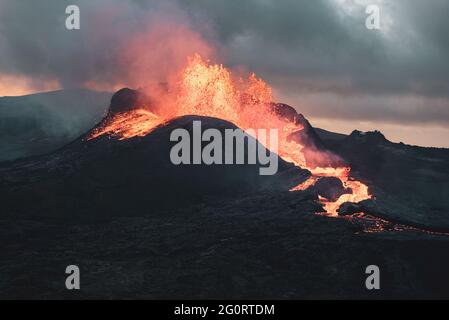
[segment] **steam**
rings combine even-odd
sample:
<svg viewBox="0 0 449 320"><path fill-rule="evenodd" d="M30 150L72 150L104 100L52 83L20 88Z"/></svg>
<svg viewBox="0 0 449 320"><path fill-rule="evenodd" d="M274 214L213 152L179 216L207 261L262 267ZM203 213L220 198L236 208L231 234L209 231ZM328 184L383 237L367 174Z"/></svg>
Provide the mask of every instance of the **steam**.
<svg viewBox="0 0 449 320"><path fill-rule="evenodd" d="M214 57L213 38L205 39L204 35L211 34L200 20L193 22L174 1L96 0L76 0L69 2L80 7L81 19L80 30L66 30L65 25L67 1L43 0L33 4L31 11L29 1L1 0L0 5L0 95L21 95L64 88L63 92L25 97L0 99L0 133L5 137L0 145L0 160L11 159L49 151L70 141L95 125L103 116L113 92L123 87L156 87L161 83L172 82L173 73L186 63L188 56L198 53L207 58ZM75 88L85 88L102 92L94 93Z"/></svg>
<svg viewBox="0 0 449 320"><path fill-rule="evenodd" d="M162 82L191 55L196 52L205 57L210 57L214 51L208 43L213 43L212 39L204 39L202 35L209 32L197 22L193 24L184 12L178 8L174 1L165 1L99 0L93 1L85 0L71 1L80 7L81 15L81 29L69 31L65 29L65 7L67 3L60 1L42 0L30 10L25 1L3 0L0 6L0 75L20 75L35 78L56 82L62 87L86 87L91 89L112 91L124 86L139 87L147 83L158 81Z"/></svg>

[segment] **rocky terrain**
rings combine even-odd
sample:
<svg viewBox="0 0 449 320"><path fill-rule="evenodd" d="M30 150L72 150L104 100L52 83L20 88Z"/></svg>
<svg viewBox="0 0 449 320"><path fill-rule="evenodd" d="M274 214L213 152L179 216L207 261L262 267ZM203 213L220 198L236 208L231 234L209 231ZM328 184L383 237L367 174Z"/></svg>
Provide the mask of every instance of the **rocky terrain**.
<svg viewBox="0 0 449 320"><path fill-rule="evenodd" d="M63 146L94 126L106 113L112 93L90 91L85 89L71 89L51 92L34 94L16 97L0 97L0 161L12 160L51 152Z"/></svg>
<svg viewBox="0 0 449 320"><path fill-rule="evenodd" d="M449 228L449 149L426 148L390 142L379 132L372 132L364 133L355 131L350 135L341 139L323 139L328 147L351 164L353 174L368 183L371 191L376 197L375 201L366 201L361 204L362 210L387 219L423 228L447 232Z"/></svg>
<svg viewBox="0 0 449 320"><path fill-rule="evenodd" d="M365 220L326 217L313 214L318 208L314 196L303 192L287 193L274 193L270 192L225 199L211 199L198 205L181 207L169 210L157 210L149 208L143 211L130 203L128 212L133 213L134 217L118 217L95 223L84 223L69 219L62 220L1 219L0 224L2 250L0 298L156 298L263 298L284 299L313 298L449 298L448 258L449 238L444 235L426 233L411 229L396 229L394 225L384 225L384 231L372 233L364 231L377 225L367 225ZM381 291L368 291L365 287L365 267L372 264L379 265L381 272ZM65 266L77 264L81 271L81 290L74 292L65 289Z"/></svg>

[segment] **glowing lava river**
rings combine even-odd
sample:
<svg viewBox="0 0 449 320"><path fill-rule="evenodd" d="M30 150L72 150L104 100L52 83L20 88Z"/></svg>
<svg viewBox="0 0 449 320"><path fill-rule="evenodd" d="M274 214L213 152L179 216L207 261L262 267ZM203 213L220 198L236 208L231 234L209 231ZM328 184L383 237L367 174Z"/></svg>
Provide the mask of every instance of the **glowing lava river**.
<svg viewBox="0 0 449 320"><path fill-rule="evenodd" d="M150 90L151 102L157 108L148 108L144 107L125 112L121 112L111 115L102 127L94 131L88 139L92 139L105 134L112 135L122 140L138 136L145 136L158 126L176 117L187 115L194 115L214 117L229 121L243 129L278 129L278 153L281 158L299 167L307 169L312 173L311 178L290 190L303 190L314 184L321 177L337 177L349 192L340 196L335 202L320 197L328 216L336 216L338 207L345 202L357 202L371 198L366 185L350 177L351 169L347 166L331 166L325 167L319 166L306 159L303 151L306 147L290 136L304 129L300 123L280 116L273 111L272 104L273 98L271 89L264 81L252 74L246 77L233 75L229 70L221 65L211 64L205 61L197 54L188 59L186 66L176 74L166 90ZM331 153L316 151L315 158L326 158Z"/></svg>

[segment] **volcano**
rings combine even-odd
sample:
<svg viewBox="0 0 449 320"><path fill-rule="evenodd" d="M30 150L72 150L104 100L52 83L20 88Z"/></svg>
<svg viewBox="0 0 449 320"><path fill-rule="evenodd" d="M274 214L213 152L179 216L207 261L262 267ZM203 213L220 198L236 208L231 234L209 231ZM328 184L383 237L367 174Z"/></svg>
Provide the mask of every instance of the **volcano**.
<svg viewBox="0 0 449 320"><path fill-rule="evenodd" d="M2 173L1 190L5 197L4 207L11 217L30 217L30 202L34 208L31 215L38 218L49 217L57 218L62 212L74 218L98 219L145 211L149 208L158 209L202 202L205 198L216 197L222 198L269 191L285 192L305 183L313 176L310 171L299 166L297 161L302 142L307 150L304 161L315 159L308 156L319 152L326 153L325 146L308 121L287 104L266 103L267 110L273 114L271 121L289 125L293 128L286 138L298 150L280 150L289 157L290 163L277 155L278 171L274 176L261 176L259 172L260 164L230 166L224 165L174 166L169 158L171 146L170 133L175 129L183 128L191 132L193 121L201 121L204 129L212 128L222 131L238 127L229 121L207 116L183 115L161 120L161 111L156 108L155 99L141 90L124 88L114 94L105 117L89 131L64 147L47 155L6 163L1 168ZM338 178L334 178L345 192L338 190L334 192L335 187L324 184L308 191L317 199L319 195L335 201L344 193L352 193L351 189L345 189ZM316 211L323 211L318 204ZM29 199L26 203L20 199Z"/></svg>
<svg viewBox="0 0 449 320"><path fill-rule="evenodd" d="M327 149L306 118L287 105L273 102L271 88L262 80L252 74L245 78L237 78L227 69L221 65L214 65L204 60L198 55L193 55L173 83L137 91L127 88L122 89L113 95L106 117L86 135L62 149L50 160L35 160L50 163L48 168L40 163L24 167L40 167L44 171L63 172L57 168L76 168L74 177L63 175L61 179L71 181L75 185L85 184L84 190L88 189L90 178L105 172L104 176L121 183L120 176L128 171L127 166L138 168L141 173L135 173L123 178L134 182L125 190L133 190L134 202L147 199L157 205L170 191L182 198L197 198L191 192L199 194L224 194L234 191L257 190L268 185L286 188L291 191L304 190L311 187L324 204L324 211L332 215L337 215L337 210L343 202L359 202L371 198L367 185L351 176L351 168L341 157ZM168 159L161 159L161 155L167 156L167 134L178 126L186 128L185 116L204 117L198 120L205 121L206 128L224 130L238 127L242 130L250 132L251 128L275 130L279 133L276 162L280 163L279 174L271 178L262 178L254 176L252 165L234 169L210 167L166 170ZM139 157L132 154L140 148L132 147L126 156L115 149L126 149L128 145L135 146L140 141L147 153ZM210 176L210 184L202 183L202 176ZM15 171L27 176L27 169L21 168ZM142 196L140 190L157 190ZM183 182L196 180L200 183L190 185ZM288 180L280 183L276 176L281 176ZM284 174L287 169L299 174ZM45 193L55 194L51 190L43 189ZM80 190L68 193L83 194ZM52 187L64 189L56 183ZM335 181L331 185L322 181ZM18 191L8 197L14 198ZM227 126L219 121L227 121ZM79 179L84 179L83 183L78 183ZM94 189L88 194L96 194ZM240 176L241 181L233 179ZM29 185L26 190L34 188ZM108 178L104 178L109 186ZM227 181L235 182L227 185ZM297 181L292 186L291 181Z"/></svg>
<svg viewBox="0 0 449 320"><path fill-rule="evenodd" d="M192 121L201 121L204 129L212 128L221 130L238 128L233 124L220 119L201 116L183 116L175 118L156 127L149 134L124 140L116 136L102 135L92 140L91 136L103 130L117 113L117 101L129 103L129 109L121 108L119 113L135 110L134 103L141 100L135 98L141 93L125 88L116 93L112 98L108 114L97 126L76 140L51 154L11 163L1 167L2 177L1 189L6 199L4 205L12 217L29 216L29 203L24 203L19 199L28 199L32 203L37 217L58 217L63 212L73 212L70 206L75 205L79 209L72 216L80 218L102 218L118 215L129 215L131 211L140 212L149 208L164 208L201 202L208 197L225 197L265 191L286 191L298 184L302 183L310 177L310 172L278 158L278 173L271 176L260 176L259 171L260 163L234 166L216 165L177 166L170 163L170 149L174 143L170 141L170 133L177 128L183 128L192 132Z"/></svg>
<svg viewBox="0 0 449 320"><path fill-rule="evenodd" d="M223 66L209 65L196 56L183 71L175 86L159 85L157 90L123 88L114 94L103 119L71 142L46 154L0 163L0 171L2 263L0 269L6 280L0 282L0 296L25 298L44 297L74 297L57 281L65 266L75 263L83 269L83 288L78 297L190 298L346 298L449 297L446 272L448 268L449 194L449 150L422 148L389 142L380 132L354 132L349 135L337 134L316 128L292 106L274 102L269 87L254 75L245 80L235 80ZM234 165L174 165L170 159L170 151L175 142L170 141L170 133L181 128L191 133L193 121L201 121L203 129L215 129L221 132L228 129L273 128L279 129L278 172L270 176L259 175L262 163ZM378 292L367 292L361 284L365 265L378 264L389 284ZM439 264L422 264L423 259L439 259ZM257 147L269 147L256 140Z"/></svg>
<svg viewBox="0 0 449 320"><path fill-rule="evenodd" d="M5 198L4 205L7 215L14 217L59 217L61 211L70 212L70 216L91 219L128 215L130 210L136 212L146 211L148 207L158 209L202 202L209 198L224 198L244 194L267 192L305 191L319 202L315 212L325 212L329 209L342 216L364 213L392 222L433 231L449 232L447 195L448 191L444 176L448 155L447 150L419 148L389 142L380 132L364 133L357 131L348 136L336 134L313 128L309 121L290 106L280 103L271 103L266 106L278 118L301 129L290 132L286 139L301 148L305 163L313 164L304 169L287 157L288 161L278 156L279 172L273 176L260 176L258 171L262 164L231 166L210 165L178 166L171 164L169 157L171 147L170 132L177 128L184 128L191 132L193 121L201 121L205 129L210 128L221 130L238 128L232 122L213 117L188 115L161 120L153 98L143 91L124 88L114 94L105 117L94 127L74 141L50 154L4 163L0 167L2 175L0 189ZM376 197L352 202L353 192L350 185L341 180L339 170L351 165L353 171L347 182L365 180ZM430 158L442 163L438 172L420 169ZM435 174L441 178L440 187L426 186L426 180L433 184ZM410 176L418 178L421 185L411 182L403 184ZM30 216L29 203L20 201L27 198L35 206ZM71 205L76 205L77 211L73 212Z"/></svg>

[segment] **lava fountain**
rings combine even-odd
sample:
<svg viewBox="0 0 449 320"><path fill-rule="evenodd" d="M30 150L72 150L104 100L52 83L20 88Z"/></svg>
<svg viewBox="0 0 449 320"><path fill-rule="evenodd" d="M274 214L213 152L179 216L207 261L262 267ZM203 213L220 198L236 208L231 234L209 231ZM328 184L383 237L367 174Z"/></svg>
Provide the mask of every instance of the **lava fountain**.
<svg viewBox="0 0 449 320"><path fill-rule="evenodd" d="M106 134L115 136L121 140L139 136L145 136L158 126L176 117L187 115L196 115L214 117L229 121L243 129L278 129L278 153L281 158L298 166L309 170L312 174L311 178L291 190L303 190L314 184L321 177L336 177L341 180L345 188L351 189L351 193L341 195L337 201L333 202L320 198L328 215L336 217L339 206L346 201L357 202L370 198L367 186L361 182L350 178L350 167L318 167L307 163L303 151L305 147L296 141L289 138L292 133L303 130L302 125L281 117L271 107L273 102L272 91L268 84L254 74L245 77L241 76L234 76L224 65L211 64L202 59L200 55L196 54L189 58L187 63L164 89L157 88L149 91L156 112L145 107L112 115L103 125L92 133L88 139L92 139ZM322 156L327 157L324 152Z"/></svg>

